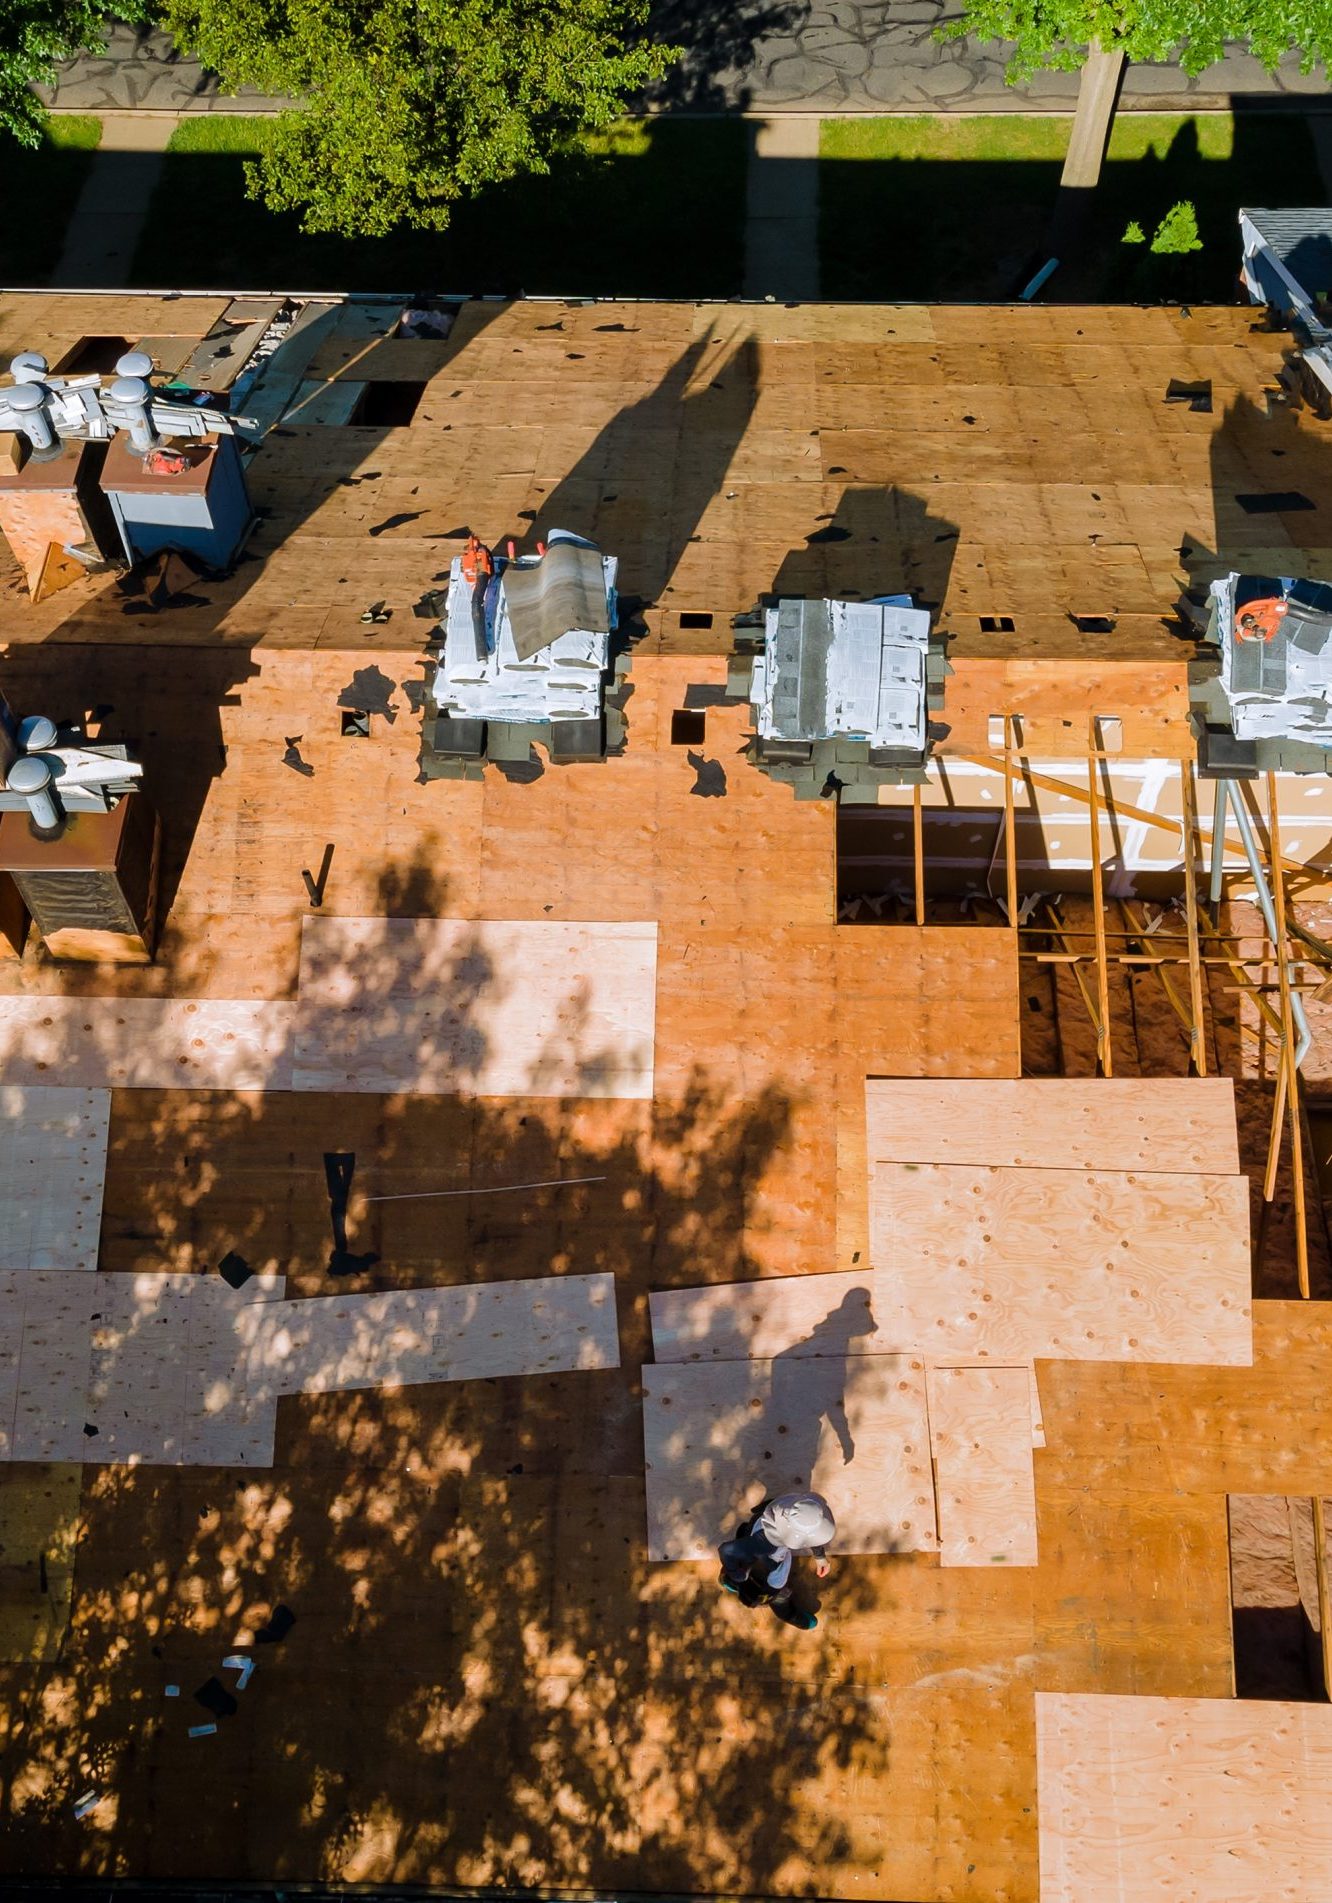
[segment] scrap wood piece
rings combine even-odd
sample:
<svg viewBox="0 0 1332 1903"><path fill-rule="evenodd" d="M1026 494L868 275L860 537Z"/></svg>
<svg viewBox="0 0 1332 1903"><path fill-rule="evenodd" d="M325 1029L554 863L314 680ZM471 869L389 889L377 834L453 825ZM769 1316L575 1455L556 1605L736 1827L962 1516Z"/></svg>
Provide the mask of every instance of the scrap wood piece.
<svg viewBox="0 0 1332 1903"><path fill-rule="evenodd" d="M698 1363L643 1368L649 1559L660 1560L705 1559L766 1496L811 1487L827 1496L837 1521L837 1550L853 1554L936 1550L938 1543L929 1453L924 1364L917 1356L797 1357L786 1359Z"/></svg>
<svg viewBox="0 0 1332 1903"><path fill-rule="evenodd" d="M0 1269L96 1270L104 1190L111 1095L106 1089L8 1083L0 1087Z"/></svg>
<svg viewBox="0 0 1332 1903"><path fill-rule="evenodd" d="M932 1366L928 1376L929 1427L936 1488L942 1566L1034 1566L1037 1562L1036 1513L1032 1451L1031 1379L1026 1367Z"/></svg>
<svg viewBox="0 0 1332 1903"><path fill-rule="evenodd" d="M1313 1703L1036 1692L1040 1903L1244 1903L1257 1898L1308 1899L1332 1896L1332 1707Z"/></svg>
<svg viewBox="0 0 1332 1903"><path fill-rule="evenodd" d="M871 1170L870 1252L879 1271L877 1322L893 1338L915 1342L933 1359L982 1354L997 1359L1139 1360L1224 1365L1252 1365L1251 1266L1247 1178L883 1163Z"/></svg>
<svg viewBox="0 0 1332 1903"><path fill-rule="evenodd" d="M505 1095L651 1098L658 930L654 922L603 923L306 917L303 921L293 1086L298 1089L478 1096Z"/></svg>
<svg viewBox="0 0 1332 1903"><path fill-rule="evenodd" d="M871 1163L928 1161L962 1164L1237 1174L1240 1167L1232 1080L1227 1078L958 1080L890 1079L866 1078L867 1155Z"/></svg>
<svg viewBox="0 0 1332 1903"><path fill-rule="evenodd" d="M287 1001L104 997L13 996L0 999L0 1065L7 1082L31 1086L59 1077L62 1084L85 1088L218 1089L291 1089L290 1037L296 1007Z"/></svg>
<svg viewBox="0 0 1332 1903"><path fill-rule="evenodd" d="M242 1346L232 1378L240 1390L258 1397L610 1368L619 1366L619 1343L613 1274L593 1273L344 1297L320 1297L253 1308L237 1317Z"/></svg>

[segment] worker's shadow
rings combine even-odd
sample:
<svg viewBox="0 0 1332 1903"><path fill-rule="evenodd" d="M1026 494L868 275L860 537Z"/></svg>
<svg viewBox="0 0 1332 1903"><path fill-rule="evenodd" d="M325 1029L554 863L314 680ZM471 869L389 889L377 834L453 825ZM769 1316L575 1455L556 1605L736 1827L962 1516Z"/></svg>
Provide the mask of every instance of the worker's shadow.
<svg viewBox="0 0 1332 1903"><path fill-rule="evenodd" d="M802 1340L773 1358L770 1402L746 1433L745 1470L755 1475L755 1489L749 1503L750 1515L766 1500L781 1493L813 1490L824 1494L838 1518L838 1475L853 1462L856 1446L846 1400L867 1357L853 1346L859 1339L877 1333L869 1287L848 1290L841 1303ZM793 1572L796 1605L817 1612L818 1601L812 1564L799 1562Z"/></svg>

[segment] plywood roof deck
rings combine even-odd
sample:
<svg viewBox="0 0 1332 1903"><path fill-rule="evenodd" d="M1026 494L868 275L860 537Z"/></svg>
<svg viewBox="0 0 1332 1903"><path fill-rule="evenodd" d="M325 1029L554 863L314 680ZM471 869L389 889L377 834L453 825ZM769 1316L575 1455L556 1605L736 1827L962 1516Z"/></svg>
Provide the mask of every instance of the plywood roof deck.
<svg viewBox="0 0 1332 1903"><path fill-rule="evenodd" d="M325 1151L354 1151L360 1190L391 1194L595 1176L575 1189L366 1206L354 1245L382 1258L349 1292L571 1273L616 1275L620 1369L280 1400L271 1470L84 1469L69 1623L58 1658L33 1662L31 1620L10 1616L32 1557L3 1543L4 1527L31 1525L32 1467L0 1474L1 1633L16 1635L0 1671L1 1871L248 1881L462 1884L1033 1903L1038 1894L1035 1692L1231 1696L1226 1493L1326 1492L1332 1326L1322 1305L1256 1302L1253 1367L1041 1366L1045 1446L1034 1454L1039 1566L942 1570L933 1554L848 1557L829 1580L820 1631L800 1638L719 1598L712 1566L647 1563L639 1370L650 1357L649 1290L852 1268L867 1259L865 1076L1017 1078L1025 996L1007 933L979 928L838 929L832 805L797 803L740 759L747 710L720 704L731 615L770 589L934 587L957 631L949 713L959 750L983 747L986 717L1010 686L1083 749L1089 705L1124 715L1126 752L1183 748L1184 651L1157 627L1180 583L1179 538L1235 547L1231 490L1305 487L1316 511L1257 519L1269 550L1324 531L1319 434L1303 419L1257 413L1280 351L1243 313L492 305L469 308L448 346L371 345L373 375L427 377L411 430L278 429L254 464L255 556L201 605L145 617L90 589L33 609L4 578L0 684L21 709L91 715L137 745L166 824L167 923L157 964L116 973L0 963L0 994L80 998L95 1028L119 997L291 1001L308 903L301 877L333 844L327 914L658 924L652 1099L478 1098L139 1088L112 1093L100 1271L210 1273L229 1249L303 1298L331 1293ZM456 529L515 533L526 511L599 535L645 608L623 758L515 782L416 784L415 687L426 629L409 608L447 561ZM186 1741L190 1696L282 1601L297 1615L216 1737ZM369 741L339 737L338 694L370 667L391 683L395 720L374 716ZM698 771L669 728L687 699L707 707L703 757L725 768L725 798L698 797ZM101 313L87 330L184 329L176 305ZM1213 378L1212 416L1161 402L1169 378ZM1123 640L1075 632L1071 613L1116 613ZM6 298L1 335L39 344ZM366 371L334 340L320 371ZM359 610L384 595L393 620L363 630ZM679 610L712 613L712 630L680 630ZM979 615L1012 616L1013 632L981 633ZM293 735L314 778L282 764Z"/></svg>

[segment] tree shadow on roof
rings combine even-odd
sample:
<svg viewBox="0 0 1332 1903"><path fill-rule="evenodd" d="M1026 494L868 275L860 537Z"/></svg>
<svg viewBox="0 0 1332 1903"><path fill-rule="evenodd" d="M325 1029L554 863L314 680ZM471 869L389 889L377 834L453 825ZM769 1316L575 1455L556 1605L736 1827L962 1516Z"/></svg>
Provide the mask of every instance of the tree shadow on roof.
<svg viewBox="0 0 1332 1903"><path fill-rule="evenodd" d="M647 1288L753 1276L745 1212L788 1127L792 1099L775 1087L737 1101L729 1081L699 1069L674 1096L646 1101L145 1091L118 1094L100 1270L157 1279L163 1266L211 1281L225 1252L287 1277L287 1297L344 1293L329 1277L325 1150L355 1151L357 1189L398 1199L355 1207L356 1242L381 1256L361 1288L429 1288L600 1272L614 1277L619 1309L619 1368L276 1396L274 1464L228 1468L89 1465L71 1623L56 1662L0 1669L15 1719L1 1749L4 1869L259 1882L346 1882L811 1893L854 1851L854 1818L836 1798L850 1771L877 1779L890 1761L891 1729L834 1649L809 1654L810 1691L783 1690L791 1634L719 1602L714 1568L647 1564L638 1369L649 1354ZM257 1665L216 1734L189 1739L188 1726L211 1720L192 1695L239 1652ZM849 1562L833 1581L840 1613L869 1609L876 1587ZM386 865L386 891L442 905L445 893ZM279 1606L296 1615L280 1643L264 1643ZM97 1822L75 1817L75 1802L91 1789Z"/></svg>

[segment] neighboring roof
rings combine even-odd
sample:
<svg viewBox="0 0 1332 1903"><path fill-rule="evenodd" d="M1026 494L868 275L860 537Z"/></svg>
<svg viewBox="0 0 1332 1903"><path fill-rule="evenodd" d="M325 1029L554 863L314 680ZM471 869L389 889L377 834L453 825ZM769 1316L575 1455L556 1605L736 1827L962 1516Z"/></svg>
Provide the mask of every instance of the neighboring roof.
<svg viewBox="0 0 1332 1903"><path fill-rule="evenodd" d="M1290 280L1303 291L1305 304L1312 305L1314 299L1332 292L1332 208L1318 206L1282 209L1248 208L1240 215ZM1285 306L1290 296L1289 285L1274 275L1268 300Z"/></svg>

